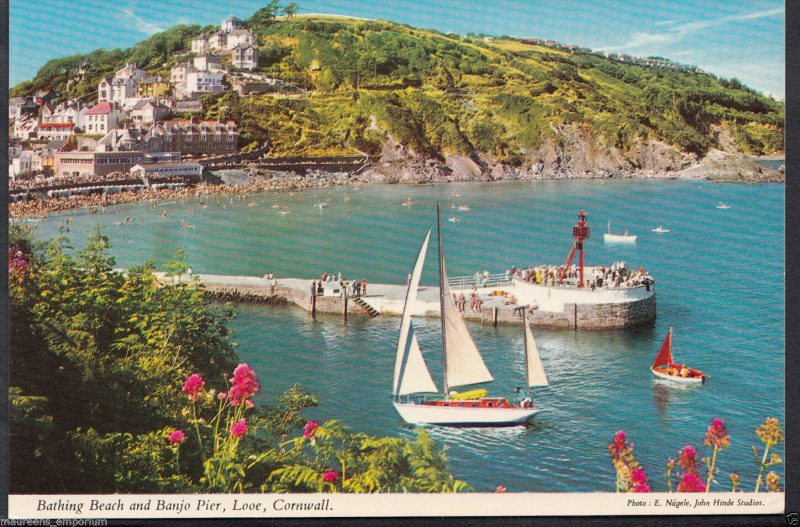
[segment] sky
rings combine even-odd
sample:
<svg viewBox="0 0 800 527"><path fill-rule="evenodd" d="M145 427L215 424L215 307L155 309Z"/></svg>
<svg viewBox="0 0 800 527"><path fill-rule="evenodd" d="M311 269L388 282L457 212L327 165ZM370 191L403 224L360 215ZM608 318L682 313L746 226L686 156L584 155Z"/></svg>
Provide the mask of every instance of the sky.
<svg viewBox="0 0 800 527"><path fill-rule="evenodd" d="M622 1L618 0L579 1L575 0L295 0L300 6L300 13L327 13L387 20L447 32L536 37L602 50L639 56L661 56L681 63L694 65L724 78L736 78L755 89L780 99L785 97L785 17L783 1L774 0L707 0L692 3L681 0ZM29 79L50 59L97 49L125 48L175 24L216 24L231 13L245 19L268 0L117 0L10 0L10 86Z"/></svg>

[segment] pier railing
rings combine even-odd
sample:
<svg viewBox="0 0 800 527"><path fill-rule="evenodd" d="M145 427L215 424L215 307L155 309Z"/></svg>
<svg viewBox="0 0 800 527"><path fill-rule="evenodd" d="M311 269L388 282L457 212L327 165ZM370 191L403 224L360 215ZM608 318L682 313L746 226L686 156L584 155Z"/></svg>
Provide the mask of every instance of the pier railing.
<svg viewBox="0 0 800 527"><path fill-rule="evenodd" d="M448 277L448 283L451 289L469 289L475 286L480 288L502 286L511 284L512 280L511 276L504 273L498 274L491 274L487 276L481 275L479 277L476 275L470 276Z"/></svg>

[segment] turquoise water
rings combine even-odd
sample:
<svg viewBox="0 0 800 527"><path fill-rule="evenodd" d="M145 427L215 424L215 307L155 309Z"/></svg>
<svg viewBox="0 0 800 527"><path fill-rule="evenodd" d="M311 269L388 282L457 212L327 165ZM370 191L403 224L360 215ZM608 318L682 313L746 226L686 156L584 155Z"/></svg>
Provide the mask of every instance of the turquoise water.
<svg viewBox="0 0 800 527"><path fill-rule="evenodd" d="M194 200L164 205L128 204L94 215L84 211L52 216L36 228L43 239L58 234L59 219L72 216L71 234L77 246L89 225L106 224L120 267L151 260L163 265L178 248L186 250L194 273L206 273L315 277L327 271L377 282L404 283L425 232L434 220L436 200L443 201L445 217L458 216L461 222L443 222L449 274L470 275L481 269L499 273L514 265L563 262L569 249L571 229L581 208L586 211L595 234L586 244L587 264L608 264L617 259L650 270L657 280L658 317L654 328L601 333L536 331L536 338L552 385L534 390L534 401L545 409L527 429L488 430L432 428L431 433L445 446L454 475L486 491L502 483L511 491L605 491L613 489L614 477L606 447L616 430L625 428L655 490L664 490L662 474L667 459L688 443L704 452L703 435L712 417L723 417L728 423L733 445L719 457L720 485L726 486L729 472L736 470L750 488L756 474L750 446L759 442L753 431L768 416L784 418L784 186L752 186L664 180L521 182L412 187L372 186L223 198L219 207L209 198L205 209ZM389 398L399 318L351 319L345 327L339 317L320 317L314 322L301 310L240 305L240 316L232 323L241 357L261 374L265 402L297 382L320 398L321 404L309 414L319 420L338 419L356 429L379 434L413 437L415 432L398 418ZM521 327L495 327L468 324L496 380L492 393L510 396L523 377ZM691 388L673 387L654 381L648 369L670 325L675 327L674 354L710 376L705 386ZM435 380L440 376L438 320L419 320L418 335ZM640 237L633 247L604 245L601 237L610 216L615 233L626 229ZM422 282L435 283L435 261L430 257ZM469 203L471 211L459 213L448 208L453 201ZM281 217L271 205L278 201L292 212ZM409 195L418 203L412 207L400 206ZM663 235L650 231L659 225L671 231ZM714 208L721 200L732 207L726 211ZM312 206L324 200L331 205L321 210ZM130 216L133 223L115 225Z"/></svg>

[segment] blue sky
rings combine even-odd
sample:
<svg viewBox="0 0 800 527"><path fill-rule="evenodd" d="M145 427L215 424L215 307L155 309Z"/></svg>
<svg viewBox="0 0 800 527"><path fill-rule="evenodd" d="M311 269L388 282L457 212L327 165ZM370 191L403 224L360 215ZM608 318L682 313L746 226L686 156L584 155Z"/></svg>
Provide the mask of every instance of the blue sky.
<svg viewBox="0 0 800 527"><path fill-rule="evenodd" d="M774 0L729 1L705 0L690 6L683 0L641 1L501 0L489 1L453 0L398 1L394 0L295 0L301 7L301 13L329 13L389 20L442 31L466 32L545 38L587 47L641 56L659 55L683 63L696 65L705 70L726 78L736 77L751 87L783 99L785 83L785 19L783 2ZM179 23L215 24L231 13L245 19L268 0L171 0L167 2L148 0L101 0L11 0L10 8L10 82L12 86L35 75L36 71L50 59L100 48L125 48L154 33Z"/></svg>

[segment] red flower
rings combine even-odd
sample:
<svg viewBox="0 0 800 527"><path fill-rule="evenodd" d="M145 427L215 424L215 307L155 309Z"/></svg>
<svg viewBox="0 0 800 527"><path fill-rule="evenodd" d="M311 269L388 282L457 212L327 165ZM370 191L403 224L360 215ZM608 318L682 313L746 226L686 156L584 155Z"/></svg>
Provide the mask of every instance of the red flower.
<svg viewBox="0 0 800 527"><path fill-rule="evenodd" d="M696 457L697 452L694 446L690 445L685 445L679 453L678 464L686 473L691 473L696 474L699 467L699 463Z"/></svg>
<svg viewBox="0 0 800 527"><path fill-rule="evenodd" d="M324 482L329 483L334 482L338 477L338 473L335 471L328 471L324 473L322 477Z"/></svg>
<svg viewBox="0 0 800 527"><path fill-rule="evenodd" d="M494 492L497 493L506 493L507 491L506 487L502 485L498 485L495 490Z"/></svg>
<svg viewBox="0 0 800 527"><path fill-rule="evenodd" d="M191 374L186 380L183 387L183 391L190 398L192 402L195 402L198 396L202 390L204 386L204 381L202 377L198 374Z"/></svg>
<svg viewBox="0 0 800 527"><path fill-rule="evenodd" d="M626 434L624 430L620 430L616 432L614 439L614 443L618 448L622 448L625 444L626 440Z"/></svg>
<svg viewBox="0 0 800 527"><path fill-rule="evenodd" d="M726 429L725 420L718 418L714 418L707 430L704 441L704 444L713 447L724 448L730 445L730 440L729 435Z"/></svg>
<svg viewBox="0 0 800 527"><path fill-rule="evenodd" d="M232 385L228 393L232 406L237 406L242 402L246 400L258 392L260 388L256 373L245 363L238 365L234 372L234 377L230 379Z"/></svg>
<svg viewBox="0 0 800 527"><path fill-rule="evenodd" d="M304 434L303 434L305 438L309 439L314 436L319 426L317 422L313 421L308 421L304 427Z"/></svg>
<svg viewBox="0 0 800 527"><path fill-rule="evenodd" d="M232 424L231 429L231 435L237 438L244 436L247 432L247 426L246 419L242 419Z"/></svg>
<svg viewBox="0 0 800 527"><path fill-rule="evenodd" d="M647 479L647 476L644 470L640 469L634 469L631 474L631 481L634 483L646 483Z"/></svg>
<svg viewBox="0 0 800 527"><path fill-rule="evenodd" d="M179 429L175 429L169 434L168 439L172 444L178 444L182 443L185 439L185 433Z"/></svg>
<svg viewBox="0 0 800 527"><path fill-rule="evenodd" d="M706 487L699 476L694 473L687 472L683 476L677 488L677 492L705 492Z"/></svg>

